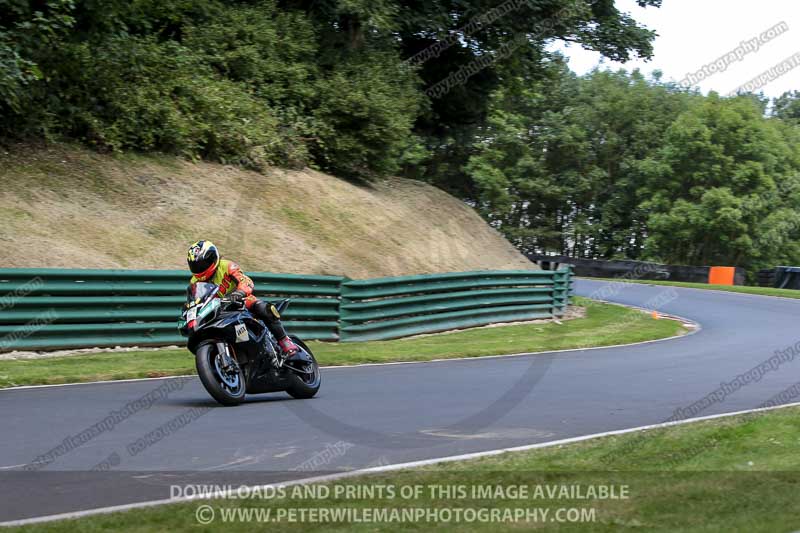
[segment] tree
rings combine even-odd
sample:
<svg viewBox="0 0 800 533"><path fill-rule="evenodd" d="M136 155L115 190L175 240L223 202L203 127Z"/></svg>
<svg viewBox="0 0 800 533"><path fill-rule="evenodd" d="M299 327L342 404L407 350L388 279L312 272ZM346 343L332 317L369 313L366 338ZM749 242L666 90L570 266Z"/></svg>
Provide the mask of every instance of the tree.
<svg viewBox="0 0 800 533"><path fill-rule="evenodd" d="M63 35L74 26L75 20L73 16L74 0L54 0L35 7L32 3L20 0L0 2L0 117L15 113L20 113L30 101L30 86L42 78L43 74L35 60L38 50L44 47L52 47L57 45Z"/></svg>
<svg viewBox="0 0 800 533"><path fill-rule="evenodd" d="M435 0L431 1L361 0L110 0L99 2L84 0L0 1L0 136L78 139L101 150L158 150L231 162L317 166L344 176L374 177L402 170L405 175L428 180L474 200L475 186L461 170L472 149L473 136L486 121L488 96L509 78L508 64L531 81L539 75L545 44L553 39L566 39L618 59L650 55L653 34L616 9L613 0ZM424 91L452 73L460 73L471 72L441 98L432 98ZM639 4L658 6L661 0L641 0ZM510 41L520 44L510 52L503 51ZM476 61L482 61L479 73L471 70Z"/></svg>
<svg viewBox="0 0 800 533"><path fill-rule="evenodd" d="M779 97L774 100L772 114L779 119L787 121L800 121L800 91L792 91L784 93Z"/></svg>
<svg viewBox="0 0 800 533"><path fill-rule="evenodd" d="M752 269L790 256L795 247L785 246L800 239L797 194L799 162L796 135L777 120L763 117L761 106L746 96L724 99L712 93L678 117L669 128L647 181L650 199L643 202L642 207L650 212L647 224L648 238L646 249L650 257L677 264L715 264L741 266Z"/></svg>
<svg viewBox="0 0 800 533"><path fill-rule="evenodd" d="M431 156L427 160L406 170L406 176L424 179L469 200L476 200L476 188L470 177L462 172L463 164L474 152L472 140L487 123L491 94L502 87L510 77L520 76L532 82L542 74L545 44L557 40L568 41L588 49L599 51L609 58L622 61L635 57L649 58L652 54L652 41L654 34L617 9L614 0L534 0L514 3L520 7L486 25L474 24L496 7L510 3L485 0L427 0L405 3L400 15L403 25L399 33L403 57L415 58L443 42L451 45L434 57L429 58L420 65L420 76L425 87L431 87L451 74L467 68L479 59L491 54L499 58L439 98L433 98L427 111L417 119L415 131L425 142ZM516 48L510 56L504 56L501 52L503 46L514 40L515 36L526 36L530 44ZM639 5L660 7L660 0L641 0Z"/></svg>
<svg viewBox="0 0 800 533"><path fill-rule="evenodd" d="M487 127L483 128L476 152L465 169L478 186L480 206L490 221L527 252L551 252L578 257L641 257L646 237L646 215L639 206L644 168L647 160L660 146L663 133L688 103L690 96L655 80L647 80L639 73L597 71L578 79L559 61L554 61L550 70L551 76L534 85L519 79L517 86L508 85L493 98Z"/></svg>

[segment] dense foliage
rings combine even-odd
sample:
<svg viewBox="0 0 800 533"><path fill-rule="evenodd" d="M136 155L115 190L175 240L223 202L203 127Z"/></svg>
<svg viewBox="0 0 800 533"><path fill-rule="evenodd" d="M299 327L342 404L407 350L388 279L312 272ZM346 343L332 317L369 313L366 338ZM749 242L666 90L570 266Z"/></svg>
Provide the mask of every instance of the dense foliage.
<svg viewBox="0 0 800 533"><path fill-rule="evenodd" d="M713 93L706 97L635 73L599 71L578 78L556 60L549 65L550 76L534 82L526 80L493 93L488 123L482 128L466 170L479 192L472 199L488 219L524 251L556 253L578 257L650 259L675 264L743 266L751 270L783 264L800 264L800 129L796 126L797 95L786 94L775 102L772 116L765 115L765 101L749 94L725 99Z"/></svg>
<svg viewBox="0 0 800 533"><path fill-rule="evenodd" d="M547 38L567 38L619 58L649 53L652 34L615 9L613 0L508 0L502 4L509 9L485 25L465 27L501 4L490 0L446 0L406 2L379 0L0 0L0 137L75 138L102 150L155 150L254 166L266 163L288 166L314 165L347 176L367 177L400 171L429 179L434 175L453 185L461 174L458 158L464 155L455 139L463 139L486 114L486 95L500 84L494 63L440 99L427 97L424 89L477 58L490 56L515 35L524 37L536 51ZM404 61L442 40L454 37L449 47L419 61ZM642 0L641 4L658 4L660 0Z"/></svg>
<svg viewBox="0 0 800 533"><path fill-rule="evenodd" d="M800 264L800 92L788 93L771 103L752 95L724 98L707 96L634 73L598 71L579 78L546 46L557 39L595 50L614 60L651 56L653 33L619 11L611 0L0 0L0 138L75 139L102 151L159 151L259 168L268 164L290 167L315 166L345 177L369 178L395 173L433 183L467 200L523 251L552 252L581 257L652 259L675 263L739 265L752 269L783 263ZM639 5L658 7L661 0L638 0Z"/></svg>

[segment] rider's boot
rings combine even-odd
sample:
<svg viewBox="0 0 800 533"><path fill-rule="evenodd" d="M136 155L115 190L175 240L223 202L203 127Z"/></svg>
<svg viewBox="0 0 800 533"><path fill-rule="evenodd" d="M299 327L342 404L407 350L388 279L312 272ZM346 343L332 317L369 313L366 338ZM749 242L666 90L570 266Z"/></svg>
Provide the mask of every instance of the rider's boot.
<svg viewBox="0 0 800 533"><path fill-rule="evenodd" d="M256 317L264 321L268 329L277 340L280 347L284 355L288 358L300 351L298 347L287 334L280 320L280 316L275 306L259 300L252 305L251 310Z"/></svg>
<svg viewBox="0 0 800 533"><path fill-rule="evenodd" d="M299 347L293 342L291 338L287 335L278 341L280 347L284 354L288 357L290 357L295 354L299 351Z"/></svg>

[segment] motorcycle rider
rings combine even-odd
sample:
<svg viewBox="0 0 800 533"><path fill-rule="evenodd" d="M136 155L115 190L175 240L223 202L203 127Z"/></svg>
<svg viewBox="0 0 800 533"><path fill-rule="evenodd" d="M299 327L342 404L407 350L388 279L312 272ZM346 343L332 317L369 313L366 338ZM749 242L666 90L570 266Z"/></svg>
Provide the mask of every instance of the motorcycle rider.
<svg viewBox="0 0 800 533"><path fill-rule="evenodd" d="M285 355L290 356L298 352L298 347L287 334L280 320L280 315L275 306L257 298L253 295L254 283L240 268L236 262L226 259L222 259L216 246L210 240L201 240L192 244L189 248L187 260L189 268L193 275L190 281L190 287L199 282L208 282L213 283L219 287L218 296L228 298L232 301L245 304L248 310L257 318L263 321L276 339Z"/></svg>

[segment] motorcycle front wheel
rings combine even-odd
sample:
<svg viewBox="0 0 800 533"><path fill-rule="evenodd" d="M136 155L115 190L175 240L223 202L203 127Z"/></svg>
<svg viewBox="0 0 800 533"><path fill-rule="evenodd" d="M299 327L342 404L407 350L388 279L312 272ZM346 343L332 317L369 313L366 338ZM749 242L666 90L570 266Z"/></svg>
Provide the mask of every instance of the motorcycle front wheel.
<svg viewBox="0 0 800 533"><path fill-rule="evenodd" d="M246 389L243 371L239 365L235 364L233 368L225 369L223 365L223 360L216 343L212 341L201 344L198 348L196 354L196 366L199 378L207 391L216 401L225 406L236 406L244 400Z"/></svg>

